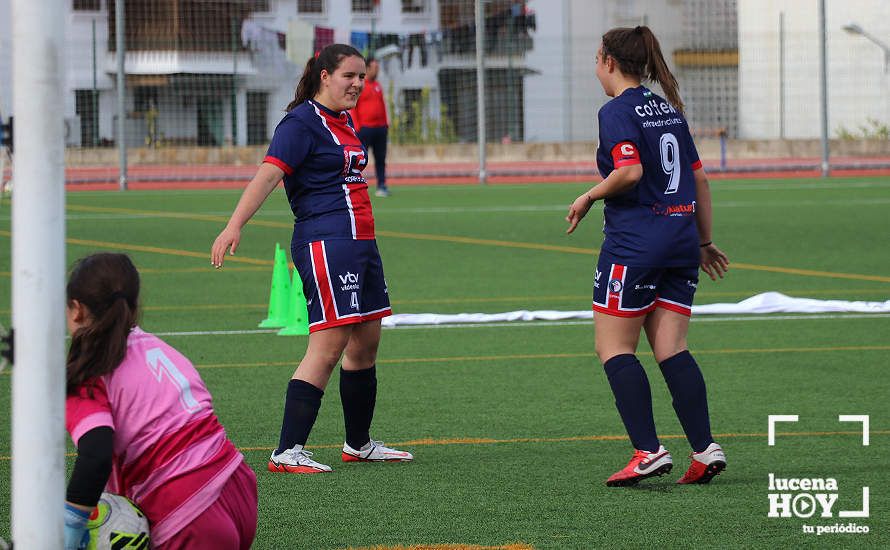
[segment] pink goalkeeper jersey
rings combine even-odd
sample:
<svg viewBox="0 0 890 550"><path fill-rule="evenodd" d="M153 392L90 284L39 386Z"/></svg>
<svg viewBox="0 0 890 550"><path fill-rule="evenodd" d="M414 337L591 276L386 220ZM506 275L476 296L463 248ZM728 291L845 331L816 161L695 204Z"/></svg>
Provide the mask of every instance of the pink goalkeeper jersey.
<svg viewBox="0 0 890 550"><path fill-rule="evenodd" d="M82 386L66 399L66 426L76 446L82 435L94 428L108 426L114 430L114 449L113 470L105 490L126 496L138 504L150 520L153 545L161 544L184 527L214 503L232 473L244 459L228 439L212 408L210 395L194 366L187 358L155 336L135 327L128 337L126 356L119 367L89 386Z"/></svg>

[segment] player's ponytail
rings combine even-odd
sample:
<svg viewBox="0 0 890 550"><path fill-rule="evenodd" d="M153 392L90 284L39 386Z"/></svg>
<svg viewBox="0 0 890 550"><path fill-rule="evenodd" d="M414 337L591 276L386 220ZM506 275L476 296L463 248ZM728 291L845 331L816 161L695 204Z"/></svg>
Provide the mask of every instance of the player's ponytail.
<svg viewBox="0 0 890 550"><path fill-rule="evenodd" d="M334 73L344 58L356 56L364 59L360 52L352 46L341 44L333 44L326 47L315 56L310 58L307 62L300 80L297 86L294 99L289 103L286 109L288 111L309 99L313 98L319 92L321 84L321 72L326 71L330 74Z"/></svg>
<svg viewBox="0 0 890 550"><path fill-rule="evenodd" d="M654 34L648 26L638 26L634 28L614 28L602 36L603 56L611 56L616 62L622 72L626 75L659 83L664 91L667 99L678 111L683 112L684 105L679 94L677 80L671 72L664 58L658 41Z"/></svg>
<svg viewBox="0 0 890 550"><path fill-rule="evenodd" d="M129 257L123 254L99 253L80 259L73 268L66 289L69 306L74 299L86 306L90 317L83 326L72 334L66 367L66 380L67 392L71 393L79 386L116 369L122 362L126 354L128 334L138 321L139 274Z"/></svg>

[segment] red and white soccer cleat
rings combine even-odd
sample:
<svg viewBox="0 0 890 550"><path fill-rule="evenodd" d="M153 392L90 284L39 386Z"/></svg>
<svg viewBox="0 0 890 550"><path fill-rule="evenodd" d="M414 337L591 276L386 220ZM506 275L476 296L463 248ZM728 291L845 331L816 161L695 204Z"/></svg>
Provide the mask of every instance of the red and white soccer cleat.
<svg viewBox="0 0 890 550"><path fill-rule="evenodd" d="M672 456L661 444L655 453L642 450L635 450L634 454L627 466L609 477L606 483L609 487L624 486L631 486L637 484L640 480L655 476L660 476L670 472L672 468Z"/></svg>
<svg viewBox="0 0 890 550"><path fill-rule="evenodd" d="M354 449L344 442L342 453L342 460L345 462L396 462L400 461L404 462L413 460L413 455L408 452L385 447L382 441L376 441L372 439L359 450Z"/></svg>
<svg viewBox="0 0 890 550"><path fill-rule="evenodd" d="M314 453L304 450L302 445L296 445L295 447L288 449L277 455L273 452L268 463L268 468L269 472L312 474L319 473L327 473L332 471L331 467L317 462L310 458Z"/></svg>
<svg viewBox="0 0 890 550"><path fill-rule="evenodd" d="M685 475L676 482L680 484L706 484L714 477L726 468L726 459L725 454L721 447L716 443L711 443L702 453L693 453L689 456L692 460L691 464Z"/></svg>

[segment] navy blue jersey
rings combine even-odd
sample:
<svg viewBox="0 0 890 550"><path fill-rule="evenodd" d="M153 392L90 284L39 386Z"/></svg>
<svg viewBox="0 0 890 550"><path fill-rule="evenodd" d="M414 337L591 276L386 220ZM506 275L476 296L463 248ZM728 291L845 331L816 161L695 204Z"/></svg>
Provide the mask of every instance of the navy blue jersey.
<svg viewBox="0 0 890 550"><path fill-rule="evenodd" d="M634 187L621 194L604 199L605 237L601 254L615 264L648 267L698 266L700 253L697 229L694 216L696 196L693 170L701 168L701 163L684 117L664 99L640 85L627 90L604 105L599 112L599 147L597 153L597 164L603 179L615 169L627 165L642 164L643 176Z"/></svg>
<svg viewBox="0 0 890 550"><path fill-rule="evenodd" d="M335 238L366 240L375 238L373 217L367 183L362 174L367 163L365 150L355 133L351 119L346 112L335 112L310 99L302 103L287 113L277 126L264 161L276 165L285 172L284 185L288 200L296 219L292 246L300 246L311 242Z"/></svg>

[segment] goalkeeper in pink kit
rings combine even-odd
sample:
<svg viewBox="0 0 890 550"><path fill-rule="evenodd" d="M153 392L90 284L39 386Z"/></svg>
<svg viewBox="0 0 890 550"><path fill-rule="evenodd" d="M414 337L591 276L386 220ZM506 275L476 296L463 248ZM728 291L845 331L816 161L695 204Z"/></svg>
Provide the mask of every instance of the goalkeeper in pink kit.
<svg viewBox="0 0 890 550"><path fill-rule="evenodd" d="M211 396L192 363L175 349L137 326L140 277L128 255L103 253L84 257L75 264L68 282L66 315L71 341L67 362L66 427L79 451L67 490L65 508L65 549L77 549L87 543L86 521L103 491L124 495L136 503L149 519L152 547L163 549L249 549L255 536L257 521L257 479L225 432L212 408Z"/></svg>

